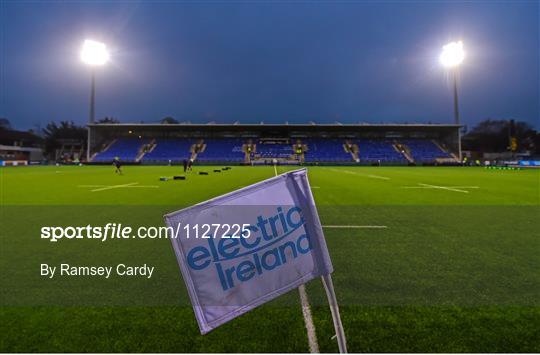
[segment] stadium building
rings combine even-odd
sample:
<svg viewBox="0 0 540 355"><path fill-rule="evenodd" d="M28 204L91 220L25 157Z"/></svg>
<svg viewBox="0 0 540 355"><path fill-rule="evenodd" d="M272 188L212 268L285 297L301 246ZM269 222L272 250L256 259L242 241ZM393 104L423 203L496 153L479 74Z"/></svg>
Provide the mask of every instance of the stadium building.
<svg viewBox="0 0 540 355"><path fill-rule="evenodd" d="M10 166L27 165L33 161L39 161L43 159L42 142L41 138L29 132L20 131L8 129L0 129L0 166Z"/></svg>
<svg viewBox="0 0 540 355"><path fill-rule="evenodd" d="M178 124L121 124L115 123L89 124L91 163L109 163L116 158L128 163L139 164L171 164L191 159L198 164L214 164L218 163L235 164L305 164L309 165L324 164L399 165L442 165L458 163L461 152L460 141L460 125L454 124L283 124L217 124L212 122L207 124L182 123Z"/></svg>

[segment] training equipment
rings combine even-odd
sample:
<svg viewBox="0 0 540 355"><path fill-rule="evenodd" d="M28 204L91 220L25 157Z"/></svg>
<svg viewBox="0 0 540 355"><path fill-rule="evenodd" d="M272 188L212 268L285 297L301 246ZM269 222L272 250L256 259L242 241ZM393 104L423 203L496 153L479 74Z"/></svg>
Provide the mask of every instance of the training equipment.
<svg viewBox="0 0 540 355"><path fill-rule="evenodd" d="M187 178L184 176L174 176L173 179L176 180L184 180Z"/></svg>
<svg viewBox="0 0 540 355"><path fill-rule="evenodd" d="M201 172L200 170L199 175L208 175L208 172L202 171Z"/></svg>
<svg viewBox="0 0 540 355"><path fill-rule="evenodd" d="M222 171L218 169L214 169L213 172L219 173Z"/></svg>
<svg viewBox="0 0 540 355"><path fill-rule="evenodd" d="M160 177L159 180L162 181L167 181L170 180L166 177Z"/></svg>

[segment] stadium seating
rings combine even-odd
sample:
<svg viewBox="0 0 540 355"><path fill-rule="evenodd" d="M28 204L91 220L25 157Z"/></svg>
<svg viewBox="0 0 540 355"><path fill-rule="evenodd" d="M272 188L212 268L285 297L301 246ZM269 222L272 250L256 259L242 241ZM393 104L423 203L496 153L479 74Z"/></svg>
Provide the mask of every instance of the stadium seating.
<svg viewBox="0 0 540 355"><path fill-rule="evenodd" d="M415 162L434 162L438 158L450 158L451 156L446 152L440 149L433 141L425 139L410 139L406 140L402 140L399 142L409 148L410 153Z"/></svg>
<svg viewBox="0 0 540 355"><path fill-rule="evenodd" d="M345 151L344 146L343 148L344 141L337 139L310 138L312 139L303 139L302 142L307 145L308 150L304 154L304 162L352 162L352 157L350 153Z"/></svg>
<svg viewBox="0 0 540 355"><path fill-rule="evenodd" d="M144 145L150 143L151 139L125 138L118 138L114 143L105 150L97 154L96 155L93 160L95 162L108 162L113 160L117 157L122 161L135 161L140 150Z"/></svg>
<svg viewBox="0 0 540 355"><path fill-rule="evenodd" d="M224 138L222 139L205 139L204 142L206 146L205 150L197 155L197 161L202 162L243 162L246 154L242 151L243 139L229 138Z"/></svg>
<svg viewBox="0 0 540 355"><path fill-rule="evenodd" d="M271 143L273 144L267 143L268 144L263 143L259 143L256 147L256 155L263 159L275 158L278 159L288 159L293 153L293 149L291 144Z"/></svg>
<svg viewBox="0 0 540 355"><path fill-rule="evenodd" d="M168 162L169 160L176 162L191 158L191 154L190 150L191 146L196 142L192 139L186 139L178 138L176 139L156 139L155 143L156 145L153 150L145 154L142 160L145 162Z"/></svg>
<svg viewBox="0 0 540 355"><path fill-rule="evenodd" d="M406 158L399 152L393 147L393 142L389 140L385 140L383 139L379 140L371 139L363 139L355 141L358 146L359 150L357 155L361 162L382 162L403 163L407 162Z"/></svg>
<svg viewBox="0 0 540 355"><path fill-rule="evenodd" d="M380 139L357 139L350 142L358 146L358 158L360 163L388 163L405 164L409 161L405 156L408 150L408 157L419 163L432 163L441 158L453 158L450 154L442 149L434 141L427 139L404 139L400 140ZM315 138L304 138L301 143L307 146L307 151L304 152L304 161L308 163L326 162L331 163L353 163L353 155L344 149L345 139ZM223 162L240 163L244 161L245 153L241 150L245 140L241 138L212 138L204 140L205 150L197 154L197 161L205 163L214 163ZM198 141L195 139L175 138L173 139L156 139L152 150L144 154L141 160L145 163L178 162L191 157L191 147ZM151 139L125 138L119 138L105 150L94 157L93 162L110 162L116 157L123 161L132 162L136 160L143 146L150 143ZM283 159L288 160L294 156L293 144L273 141L269 142L262 140L257 142L255 153L250 154L255 159ZM403 145L404 153L398 151L394 148L394 144Z"/></svg>

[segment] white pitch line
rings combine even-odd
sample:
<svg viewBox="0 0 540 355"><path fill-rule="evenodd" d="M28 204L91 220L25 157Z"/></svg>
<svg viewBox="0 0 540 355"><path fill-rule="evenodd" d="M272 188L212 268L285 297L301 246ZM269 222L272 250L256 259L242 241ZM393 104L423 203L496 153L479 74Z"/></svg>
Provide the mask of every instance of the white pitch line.
<svg viewBox="0 0 540 355"><path fill-rule="evenodd" d="M302 311L306 328L307 334L310 353L320 353L317 339L316 334L315 326L312 317L311 311L307 294L304 283L298 287L298 289L300 296Z"/></svg>
<svg viewBox="0 0 540 355"><path fill-rule="evenodd" d="M90 191L93 192L102 191L107 190L119 188L126 187L138 184L138 182L134 182L134 183L125 184L121 185L113 185L100 188L98 188Z"/></svg>
<svg viewBox="0 0 540 355"><path fill-rule="evenodd" d="M78 187L91 188L98 188L90 191L92 191L92 192L105 190L117 188L159 188L159 186L155 185L135 185L139 183L134 183L122 185L78 185Z"/></svg>
<svg viewBox="0 0 540 355"><path fill-rule="evenodd" d="M328 169L335 172L344 173L372 178L384 180L390 180L390 178L388 177L378 175L370 174L365 174L353 171L347 170L341 170L330 168Z"/></svg>
<svg viewBox="0 0 540 355"><path fill-rule="evenodd" d="M401 188L414 189L429 189L434 187L428 186L404 186ZM477 186L451 186L451 188L459 188L457 189L463 188L474 189L478 189L481 187Z"/></svg>
<svg viewBox="0 0 540 355"><path fill-rule="evenodd" d="M385 180L390 180L390 178L382 176L374 175L367 175L368 177L380 179Z"/></svg>
<svg viewBox="0 0 540 355"><path fill-rule="evenodd" d="M465 193L469 193L469 191L459 189L450 187L433 185L428 184L418 183L423 186L437 189L441 189L451 191Z"/></svg>
<svg viewBox="0 0 540 355"><path fill-rule="evenodd" d="M451 191L455 192L468 193L470 192L462 189L479 189L479 186L441 186L422 183L417 184L421 186L404 186L401 188L414 189L439 189Z"/></svg>
<svg viewBox="0 0 540 355"><path fill-rule="evenodd" d="M159 188L159 186L155 185L139 185L135 186L124 186L127 188Z"/></svg>
<svg viewBox="0 0 540 355"><path fill-rule="evenodd" d="M321 227L326 228L346 229L384 229L388 228L387 226L383 225L324 225Z"/></svg>

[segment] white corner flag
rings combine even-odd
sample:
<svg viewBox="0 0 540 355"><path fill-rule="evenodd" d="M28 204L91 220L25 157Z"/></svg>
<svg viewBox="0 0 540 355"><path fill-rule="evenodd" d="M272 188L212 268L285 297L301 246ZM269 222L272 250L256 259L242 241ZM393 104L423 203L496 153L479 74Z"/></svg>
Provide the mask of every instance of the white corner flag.
<svg viewBox="0 0 540 355"><path fill-rule="evenodd" d="M189 294L200 330L203 334L321 275L328 298L336 330L340 352L346 352L346 342L330 275L333 269L307 176L307 169L301 169L280 175L179 211L165 215L166 224L176 233L171 239L178 263Z"/></svg>

